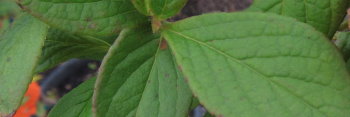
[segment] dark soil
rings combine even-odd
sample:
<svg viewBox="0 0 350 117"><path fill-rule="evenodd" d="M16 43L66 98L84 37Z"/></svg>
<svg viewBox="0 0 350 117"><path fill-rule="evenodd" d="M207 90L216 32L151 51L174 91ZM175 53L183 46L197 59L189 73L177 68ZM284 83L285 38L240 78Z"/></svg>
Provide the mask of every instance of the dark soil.
<svg viewBox="0 0 350 117"><path fill-rule="evenodd" d="M182 19L193 16L199 15L204 13L217 12L230 12L239 11L244 9L248 7L252 2L252 0L189 0L188 2L181 12L181 13L174 17L170 19L170 21L174 21Z"/></svg>

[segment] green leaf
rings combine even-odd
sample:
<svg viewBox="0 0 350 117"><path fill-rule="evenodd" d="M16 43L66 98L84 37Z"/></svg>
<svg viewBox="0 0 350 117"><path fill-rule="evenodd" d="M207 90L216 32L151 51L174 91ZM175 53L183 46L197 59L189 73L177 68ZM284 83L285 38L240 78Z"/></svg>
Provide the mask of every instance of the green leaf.
<svg viewBox="0 0 350 117"><path fill-rule="evenodd" d="M348 71L349 73L350 71L350 61L348 59L346 62L346 67Z"/></svg>
<svg viewBox="0 0 350 117"><path fill-rule="evenodd" d="M74 58L90 59L95 60L102 60L102 59L107 52L110 46L109 42L107 42L102 39L98 39L93 37L87 36L82 36L76 35L59 30L51 28L50 28L45 45L43 49L43 53L41 58L40 59L39 65L36 69L36 72L41 72L53 67L67 60Z"/></svg>
<svg viewBox="0 0 350 117"><path fill-rule="evenodd" d="M344 59L347 60L350 58L350 32L338 32L335 36L336 39L335 44L343 55Z"/></svg>
<svg viewBox="0 0 350 117"><path fill-rule="evenodd" d="M44 43L45 37L47 33L48 26L41 22L35 19L31 16L25 14L18 19L11 28L1 35L0 42L0 84L0 115L9 113L14 111L20 104L28 85L31 81L34 69L41 53L41 49Z"/></svg>
<svg viewBox="0 0 350 117"><path fill-rule="evenodd" d="M190 108L190 110L192 110L199 106L200 105L199 100L195 97L193 97L192 100Z"/></svg>
<svg viewBox="0 0 350 117"><path fill-rule="evenodd" d="M192 97L191 91L189 89L173 60L173 58L164 40L160 43L159 35L155 34L153 36L151 29L143 27L135 29L130 29L122 31L117 41L111 48L104 60L103 64L102 64L96 85L96 91L94 95L94 103L96 111L96 115L99 117L158 117L182 117L187 116Z"/></svg>
<svg viewBox="0 0 350 117"><path fill-rule="evenodd" d="M8 29L8 28L10 25L10 23L8 19L6 18L1 19L0 17L0 34L1 36L3 32L7 29Z"/></svg>
<svg viewBox="0 0 350 117"><path fill-rule="evenodd" d="M253 4L249 7L248 11L256 11L269 12L291 17L295 18L302 22L309 24L316 28L318 30L322 32L330 38L332 38L346 14L347 4L350 3L349 0L254 0Z"/></svg>
<svg viewBox="0 0 350 117"><path fill-rule="evenodd" d="M253 13L244 12L246 13L224 13L204 15L191 18L165 26L163 34L175 56L176 60L183 72L193 93L197 96L199 100L210 112L216 116L233 117L237 116L246 117L346 117L350 115L350 78L345 68L345 64L339 53L334 47L331 42L313 28L290 18L271 14Z"/></svg>
<svg viewBox="0 0 350 117"><path fill-rule="evenodd" d="M92 99L94 88L94 86L96 78L91 78L72 90L72 91L67 94L62 98L59 101L55 106L50 112L48 116L49 117L92 117Z"/></svg>
<svg viewBox="0 0 350 117"><path fill-rule="evenodd" d="M153 16L157 19L159 20L163 20L173 16L180 12L182 8L183 8L187 1L188 0L131 0L138 11L145 15L149 16Z"/></svg>
<svg viewBox="0 0 350 117"><path fill-rule="evenodd" d="M0 0L0 17L4 17L5 16L18 14L20 13L20 9L18 5L14 2L16 1L10 0Z"/></svg>
<svg viewBox="0 0 350 117"><path fill-rule="evenodd" d="M208 113L205 113L204 117L215 117L211 115L211 114L207 112Z"/></svg>
<svg viewBox="0 0 350 117"><path fill-rule="evenodd" d="M52 0L24 0L20 3L23 9L31 14L44 21L52 26L69 32L82 34L83 35L88 35L96 37L101 37L114 35L120 32L123 28L127 27L131 27L137 25L141 23L147 22L147 18L138 12L133 6L130 0Z"/></svg>

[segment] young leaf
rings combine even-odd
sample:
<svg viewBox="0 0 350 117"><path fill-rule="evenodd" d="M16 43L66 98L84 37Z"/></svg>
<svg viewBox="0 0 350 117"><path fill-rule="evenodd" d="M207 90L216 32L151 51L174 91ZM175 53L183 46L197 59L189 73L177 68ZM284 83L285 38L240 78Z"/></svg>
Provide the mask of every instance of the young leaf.
<svg viewBox="0 0 350 117"><path fill-rule="evenodd" d="M0 115L5 114L12 112L20 105L23 95L24 95L28 85L31 81L34 69L41 53L41 49L44 43L45 37L47 33L48 26L29 15L25 14L18 18L12 27L3 34L0 38L0 84Z"/></svg>
<svg viewBox="0 0 350 117"><path fill-rule="evenodd" d="M184 81L183 77L179 72L165 41L165 40L160 39L159 35L155 34L153 36L152 32L149 28L141 27L137 29L130 29L122 31L117 41L111 48L104 60L99 72L93 103L97 117L158 117L182 117L186 116L191 103L192 95L187 85Z"/></svg>
<svg viewBox="0 0 350 117"><path fill-rule="evenodd" d="M292 17L311 25L318 30L322 32L330 38L332 38L334 34L338 28L343 19L345 15L348 3L350 3L349 0L254 0L253 4L249 7L248 11L255 11L270 12L280 14L286 16Z"/></svg>
<svg viewBox="0 0 350 117"><path fill-rule="evenodd" d="M48 69L53 67L60 63L73 58L79 58L97 60L102 60L102 59L107 52L110 46L111 45L107 42L103 40L88 36L81 36L72 34L59 30L51 28L50 28L45 44L43 51L42 57L40 59L39 66L37 66L36 71L37 72L41 72Z"/></svg>
<svg viewBox="0 0 350 117"><path fill-rule="evenodd" d="M59 101L55 106L50 112L48 116L49 117L92 117L92 99L94 87L95 82L96 78L91 78L80 85L67 94L62 98Z"/></svg>
<svg viewBox="0 0 350 117"><path fill-rule="evenodd" d="M350 116L350 78L343 61L339 53L330 42L324 36L308 25L301 23L289 18L271 14L253 13L244 12L246 13L224 13L203 15L191 18L165 26L162 33L168 42L171 49L189 84L192 91L198 98L201 103L213 114L217 116L230 117L240 116L245 117L344 117Z"/></svg>
<svg viewBox="0 0 350 117"><path fill-rule="evenodd" d="M137 10L143 14L144 14L148 16L153 16L156 18L154 19L162 20L166 19L177 14L177 13L181 11L187 1L188 0L132 0L133 3Z"/></svg>
<svg viewBox="0 0 350 117"><path fill-rule="evenodd" d="M33 15L49 24L54 27L70 32L75 33L79 33L96 37L110 36L116 34L125 27L131 27L136 25L147 21L147 18L137 12L133 6L130 0L52 0L24 0L20 2L23 9Z"/></svg>

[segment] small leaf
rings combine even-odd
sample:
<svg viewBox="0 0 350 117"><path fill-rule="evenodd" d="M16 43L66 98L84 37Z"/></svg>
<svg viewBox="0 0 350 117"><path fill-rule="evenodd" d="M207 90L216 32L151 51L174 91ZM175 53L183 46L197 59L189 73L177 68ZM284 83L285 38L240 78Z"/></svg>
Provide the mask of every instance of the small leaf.
<svg viewBox="0 0 350 117"><path fill-rule="evenodd" d="M49 117L92 117L92 99L94 88L94 86L96 78L92 78L84 82L76 88L75 88L70 92L63 97L59 101L50 112L48 116Z"/></svg>
<svg viewBox="0 0 350 117"><path fill-rule="evenodd" d="M137 25L141 23L147 22L147 18L142 15L136 11L132 4L130 0L52 0L24 0L20 3L23 9L31 14L36 17L44 21L52 26L57 28L62 29L68 32L77 33L85 35L89 35L95 37L101 37L114 35L120 32L123 28L128 27L132 27Z"/></svg>
<svg viewBox="0 0 350 117"><path fill-rule="evenodd" d="M320 33L314 30L314 28L286 17L271 14L253 13L246 12L242 13L224 13L204 15L190 18L165 26L162 34L167 41L185 77L187 77L189 86L202 104L215 116L232 117L240 116L243 117L348 117L350 114L350 78L340 54L329 41Z"/></svg>
<svg viewBox="0 0 350 117"><path fill-rule="evenodd" d="M336 39L335 44L341 52L342 53L345 60L348 60L350 57L350 32L340 32L338 33L337 33L335 37Z"/></svg>
<svg viewBox="0 0 350 117"><path fill-rule="evenodd" d="M164 40L160 43L159 35L153 35L150 28L141 27L136 29L130 29L122 31L117 41L111 48L104 60L99 73L94 96L94 103L96 111L96 116L101 117L182 117L187 116L192 97L191 91L185 83L183 77L179 72L168 47Z"/></svg>
<svg viewBox="0 0 350 117"><path fill-rule="evenodd" d="M173 16L180 12L182 8L183 8L187 1L188 0L132 0L133 3L137 10L143 14L147 15L148 16L153 16L158 20L163 20Z"/></svg>
<svg viewBox="0 0 350 117"><path fill-rule="evenodd" d="M349 0L254 0L253 4L249 7L248 11L256 11L269 12L291 17L295 18L301 21L311 25L318 30L322 32L330 38L332 38L338 28L344 17L346 13L347 5L350 3Z"/></svg>
<svg viewBox="0 0 350 117"><path fill-rule="evenodd" d="M0 115L5 114L12 112L19 106L24 95L26 91L28 85L31 81L34 69L41 53L41 49L44 43L45 37L47 33L48 26L29 15L25 14L18 18L11 28L4 33L0 38L0 84Z"/></svg>
<svg viewBox="0 0 350 117"><path fill-rule="evenodd" d="M110 44L102 39L98 39L93 37L87 36L81 36L72 34L59 30L51 28L50 28L45 45L43 49L43 53L41 58L40 59L39 66L36 68L36 72L42 72L57 65L58 64L73 58L91 59L94 60L102 60L102 59L107 52L110 46Z"/></svg>

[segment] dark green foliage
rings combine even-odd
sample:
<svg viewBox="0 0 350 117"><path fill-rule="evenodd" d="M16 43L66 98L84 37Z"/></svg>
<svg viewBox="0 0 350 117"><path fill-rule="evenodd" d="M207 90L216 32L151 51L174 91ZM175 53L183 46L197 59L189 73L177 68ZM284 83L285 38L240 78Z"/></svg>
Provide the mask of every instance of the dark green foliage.
<svg viewBox="0 0 350 117"><path fill-rule="evenodd" d="M349 32L339 32L335 37L338 50L331 41L345 15L349 0L255 0L250 8L242 12L234 13L213 13L196 16L175 22L167 22L168 18L175 16L188 0L22 0L18 3L24 12L13 25L9 24L0 29L0 109L0 115L6 115L16 110L20 103L33 74L44 71L72 58L81 58L103 61L97 77L85 82L61 99L48 116L50 117L187 117L190 110L202 104L208 111L207 116L230 117L348 117L350 113L350 78L347 67L350 68L350 62L346 65L344 60L349 60ZM0 24L5 24L3 19Z"/></svg>

